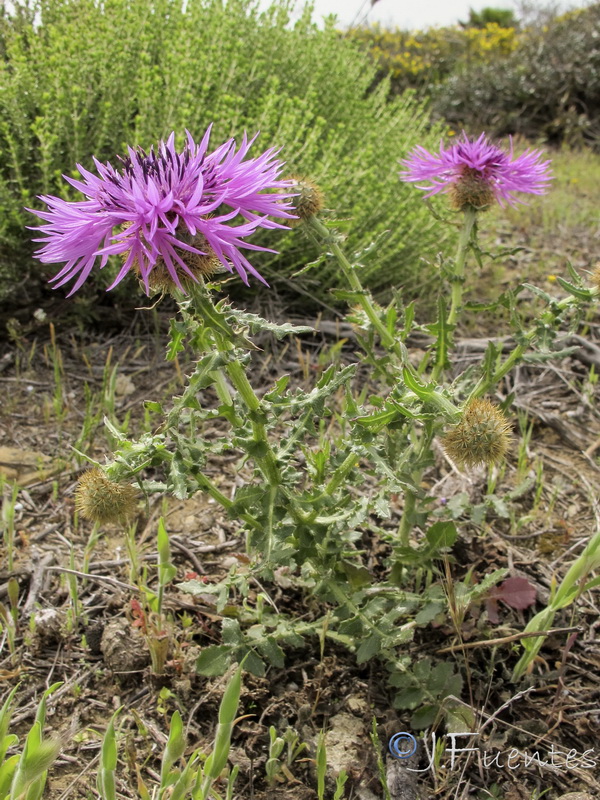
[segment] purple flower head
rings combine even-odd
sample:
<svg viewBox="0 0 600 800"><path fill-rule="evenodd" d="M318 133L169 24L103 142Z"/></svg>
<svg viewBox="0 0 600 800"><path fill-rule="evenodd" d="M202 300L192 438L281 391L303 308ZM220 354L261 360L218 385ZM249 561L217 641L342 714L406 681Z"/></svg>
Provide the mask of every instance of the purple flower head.
<svg viewBox="0 0 600 800"><path fill-rule="evenodd" d="M244 160L256 136L249 141L245 134L238 150L232 138L211 153L207 153L211 127L197 145L189 132L182 153L175 149L174 134L147 153L139 148L129 148L118 169L94 159L97 175L77 165L83 180L64 178L85 196L85 200L70 203L54 196L40 196L48 208L47 212L29 209L47 223L37 228L48 238L36 239L44 244L35 255L44 263L67 262L51 280L56 281L55 288L76 277L70 296L80 288L100 258L100 269L112 254L119 254L124 264L109 289L113 288L132 270L143 282L147 295L157 284L150 279L161 275L157 285L174 284L183 291L181 280L196 280L198 275L213 272L221 265L231 272L235 269L247 285L249 273L267 284L240 250L268 250L246 241L258 228L284 228L288 226L267 218L293 219L291 182L279 179L284 163L275 158L278 152L271 148L258 157Z"/></svg>
<svg viewBox="0 0 600 800"><path fill-rule="evenodd" d="M441 143L439 153L432 154L418 145L403 163L406 169L401 175L401 179L408 182L423 183L416 188L427 191L427 197L443 192L450 193L453 207L462 210L468 207L480 209L490 205L496 199L502 207L506 203L512 206L521 201L514 193L544 194L552 177L549 171L550 161L541 161L542 153L538 150L528 150L514 159L512 139L508 153L496 146L482 133L478 139L471 141L463 131L462 139L446 149Z"/></svg>

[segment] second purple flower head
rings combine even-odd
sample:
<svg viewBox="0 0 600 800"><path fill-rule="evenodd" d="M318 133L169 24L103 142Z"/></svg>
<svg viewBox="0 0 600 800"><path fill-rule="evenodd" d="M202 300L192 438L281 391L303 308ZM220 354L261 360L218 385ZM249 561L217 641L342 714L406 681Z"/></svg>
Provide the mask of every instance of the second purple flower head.
<svg viewBox="0 0 600 800"><path fill-rule="evenodd" d="M41 196L49 210L32 211L47 223L37 228L47 238L37 239L44 244L35 255L44 263L67 262L53 279L56 288L75 278L71 294L81 287L98 261L103 268L111 254L121 255L122 267L110 288L114 288L131 270L141 279L147 293L173 284L182 290L185 282L213 272L220 266L237 273L246 284L249 274L266 283L241 250L267 250L246 241L258 228L286 228L284 224L268 218L295 219L290 199L293 195L292 182L279 179L284 163L276 159L277 151L271 148L256 158L247 159L246 155L255 138L248 141L245 135L238 150L232 139L208 154L210 127L198 145L189 133L182 151L175 150L174 134L147 153L139 148L129 148L118 169L94 159L97 175L77 165L83 180L64 178L85 196L85 200L69 202L53 196Z"/></svg>
<svg viewBox="0 0 600 800"><path fill-rule="evenodd" d="M549 170L550 161L542 159L542 152L538 150L527 150L518 157L513 156L512 139L508 153L494 144L483 133L475 140L470 140L464 132L459 141L447 148L441 143L439 153L431 154L421 146L417 146L403 162L405 170L401 175L402 180L417 183L417 187L427 192L427 197L440 193L449 193L452 205L459 211L467 208L482 209L496 201L501 205L522 202L515 194L544 194L552 177Z"/></svg>

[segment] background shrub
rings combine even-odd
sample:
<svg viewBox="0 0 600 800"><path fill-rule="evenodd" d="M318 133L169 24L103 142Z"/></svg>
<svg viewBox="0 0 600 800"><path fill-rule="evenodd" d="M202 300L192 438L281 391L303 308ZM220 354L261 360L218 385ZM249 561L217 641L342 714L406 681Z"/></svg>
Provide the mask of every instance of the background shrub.
<svg viewBox="0 0 600 800"><path fill-rule="evenodd" d="M377 26L350 30L347 35L368 51L378 68L377 81L389 76L392 93L400 93L409 88L418 89L420 96L432 98L431 114L459 132L462 127L475 135L483 130L500 137L510 134L520 134L530 139L542 140L552 144L565 143L569 145L600 144L600 3L595 2L589 6L559 16L551 7L522 5L523 19L517 21L511 11L489 8L470 13L469 20L457 26L415 32L383 29Z"/></svg>
<svg viewBox="0 0 600 800"><path fill-rule="evenodd" d="M551 143L565 142L572 145L587 142L598 145L600 141L600 2L587 8L576 10L555 18L542 27L529 27L523 31L513 52L503 58L496 56L487 63L475 66L465 64L434 90L434 111L452 125L465 126L471 130L493 130L497 135L520 134L530 138L542 138Z"/></svg>
<svg viewBox="0 0 600 800"><path fill-rule="evenodd" d="M76 162L90 168L92 156L111 161L131 143L146 147L175 129L181 142L186 127L198 138L212 121L215 146L229 136L261 130L256 153L272 145L281 146L290 171L310 175L322 185L329 207L338 218L349 218L347 249L360 251L384 231L390 232L365 259L366 282L375 292L384 293L392 283L413 285L422 279L422 256L434 256L447 234L430 218L418 194L398 180L399 161L415 143L438 144L441 128L431 128L422 104L410 95L387 102L389 91L385 82L371 92L376 69L355 43L342 39L332 26L318 30L308 9L293 22L290 3L282 0L263 13L249 0L189 0L184 11L180 0L43 0L28 7L17 3L14 13L0 17L0 266L4 298L8 297L16 277L44 271L30 259L33 247L23 226L33 222L22 206L35 206L38 193L75 197L60 175L64 172L74 175ZM253 262L280 290L293 274L316 256L309 241L295 234L268 233L262 243L280 250L282 257L256 253ZM323 265L292 283L323 300L338 277L333 266ZM108 286L108 277L96 272L96 286Z"/></svg>
<svg viewBox="0 0 600 800"><path fill-rule="evenodd" d="M455 27L433 28L422 31L389 30L379 26L356 28L348 32L349 37L367 49L379 69L380 79L389 74L391 90L394 94L402 94L408 87L429 93L434 86L441 83L464 65L477 69L481 65L512 52L518 43L515 27L505 27L494 21L472 23L465 23L466 27Z"/></svg>

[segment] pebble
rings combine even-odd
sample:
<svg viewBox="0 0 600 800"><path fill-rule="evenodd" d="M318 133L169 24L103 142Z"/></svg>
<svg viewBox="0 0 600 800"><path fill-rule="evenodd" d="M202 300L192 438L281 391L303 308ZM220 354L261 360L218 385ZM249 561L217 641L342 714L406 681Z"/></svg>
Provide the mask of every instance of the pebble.
<svg viewBox="0 0 600 800"><path fill-rule="evenodd" d="M586 792L572 792L559 797L558 800L595 800L595 798L590 794Z"/></svg>

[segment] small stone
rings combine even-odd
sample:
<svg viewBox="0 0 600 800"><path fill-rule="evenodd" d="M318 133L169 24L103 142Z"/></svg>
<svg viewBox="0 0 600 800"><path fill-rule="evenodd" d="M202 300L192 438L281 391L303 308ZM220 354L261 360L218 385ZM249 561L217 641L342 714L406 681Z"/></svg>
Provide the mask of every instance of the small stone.
<svg viewBox="0 0 600 800"><path fill-rule="evenodd" d="M359 762L359 749L364 742L365 728L362 720L345 712L341 712L330 719L330 727L325 736L325 743L327 755L328 768L335 778L343 769L350 774Z"/></svg>
<svg viewBox="0 0 600 800"><path fill-rule="evenodd" d="M114 388L116 396L125 397L129 396L135 392L136 388L135 384L129 376L120 373L116 378Z"/></svg>
<svg viewBox="0 0 600 800"><path fill-rule="evenodd" d="M66 620L64 612L54 608L45 608L38 611L34 614L33 635L31 639L31 649L35 652L39 652L45 647L54 645L62 640Z"/></svg>
<svg viewBox="0 0 600 800"><path fill-rule="evenodd" d="M240 768L243 772L248 773L252 770L254 761L252 761L241 747L232 747L229 751L228 761L232 764Z"/></svg>
<svg viewBox="0 0 600 800"><path fill-rule="evenodd" d="M181 697L184 701L188 701L191 695L192 687L191 681L188 677L184 677L173 681L173 688L176 694Z"/></svg>
<svg viewBox="0 0 600 800"><path fill-rule="evenodd" d="M356 695L352 695L347 698L346 702L346 706L349 711L354 714L364 716L368 714L369 710L369 706L366 700L362 697Z"/></svg>
<svg viewBox="0 0 600 800"><path fill-rule="evenodd" d="M586 792L572 792L561 796L556 800L595 800L595 798L590 794Z"/></svg>
<svg viewBox="0 0 600 800"><path fill-rule="evenodd" d="M139 630L132 627L128 621L120 619L110 620L104 630L100 646L107 666L115 672L120 673L134 672L143 670L150 661L150 654L143 636Z"/></svg>

